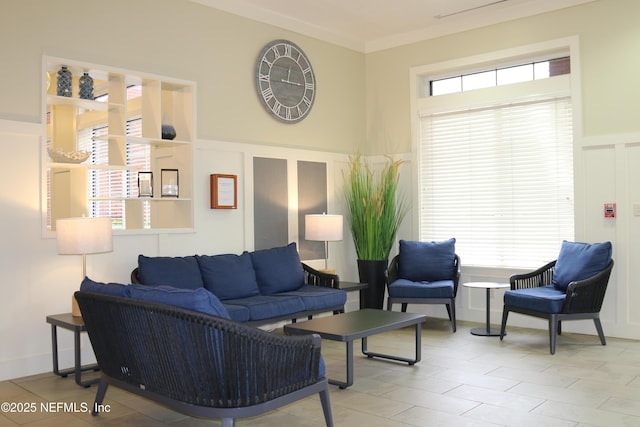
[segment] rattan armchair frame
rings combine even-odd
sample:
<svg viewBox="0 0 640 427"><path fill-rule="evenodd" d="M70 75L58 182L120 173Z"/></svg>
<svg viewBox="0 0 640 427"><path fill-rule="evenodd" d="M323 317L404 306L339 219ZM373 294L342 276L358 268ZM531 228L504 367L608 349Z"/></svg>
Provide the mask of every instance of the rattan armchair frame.
<svg viewBox="0 0 640 427"><path fill-rule="evenodd" d="M604 270L585 280L571 282L568 286L562 312L558 313L547 313L504 304L500 337L501 342L506 334L506 324L509 312L514 312L526 315L547 319L549 325L550 353L555 354L557 336L562 334L561 321L592 319L595 325L601 344L606 346L606 341L599 316L609 279L615 262L611 260L609 264ZM556 261L552 261L532 272L510 276L511 290L540 287L552 284L553 275Z"/></svg>
<svg viewBox="0 0 640 427"><path fill-rule="evenodd" d="M456 253L454 260L454 275L452 278L454 287L453 298L404 298L388 296L387 303L387 310L392 310L393 304L401 303L401 311L406 312L408 304L444 304L446 308L452 327L452 332L456 332L456 324L455 301L458 290L460 278L460 258ZM387 271L387 286L399 278L399 254L392 259Z"/></svg>

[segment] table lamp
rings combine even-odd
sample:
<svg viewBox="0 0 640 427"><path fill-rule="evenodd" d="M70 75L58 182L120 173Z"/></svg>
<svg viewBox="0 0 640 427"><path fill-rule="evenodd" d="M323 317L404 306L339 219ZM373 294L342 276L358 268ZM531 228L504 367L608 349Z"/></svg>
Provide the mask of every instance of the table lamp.
<svg viewBox="0 0 640 427"><path fill-rule="evenodd" d="M329 215L324 213L322 214L311 214L305 215L305 239L312 241L325 241L325 271L328 271L328 241L341 241L343 238L343 215Z"/></svg>
<svg viewBox="0 0 640 427"><path fill-rule="evenodd" d="M56 230L57 248L58 254L65 255L82 255L82 279L86 278L86 255L93 254L111 252L113 249L112 226L111 218L70 218L58 219L56 222ZM72 295L72 315L76 317L82 317L77 302Z"/></svg>

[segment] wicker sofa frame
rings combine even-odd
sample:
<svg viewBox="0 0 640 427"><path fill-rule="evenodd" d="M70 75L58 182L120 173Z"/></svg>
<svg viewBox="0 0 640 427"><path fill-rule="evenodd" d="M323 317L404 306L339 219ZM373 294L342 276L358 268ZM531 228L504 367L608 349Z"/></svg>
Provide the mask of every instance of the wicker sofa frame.
<svg viewBox="0 0 640 427"><path fill-rule="evenodd" d="M236 419L256 416L314 394L319 393L326 425L333 426L327 379L318 377L320 362L320 339L319 335L289 336L271 333L233 321L169 305L80 291L75 293L99 367L102 372L93 408L93 416L98 415L97 409L101 407L109 385L113 385L191 416L222 419L222 427L233 427Z"/></svg>

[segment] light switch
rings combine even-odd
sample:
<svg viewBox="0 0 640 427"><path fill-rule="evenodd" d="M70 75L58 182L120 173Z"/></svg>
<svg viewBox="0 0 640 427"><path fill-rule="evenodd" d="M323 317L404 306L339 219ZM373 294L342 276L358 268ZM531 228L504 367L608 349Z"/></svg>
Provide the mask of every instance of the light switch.
<svg viewBox="0 0 640 427"><path fill-rule="evenodd" d="M640 216L640 203L634 203L633 208L633 212L634 216Z"/></svg>

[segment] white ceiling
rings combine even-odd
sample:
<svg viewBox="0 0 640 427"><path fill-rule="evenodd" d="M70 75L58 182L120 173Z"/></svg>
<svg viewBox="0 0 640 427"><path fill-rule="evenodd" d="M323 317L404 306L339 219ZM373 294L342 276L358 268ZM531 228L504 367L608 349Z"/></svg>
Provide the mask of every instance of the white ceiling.
<svg viewBox="0 0 640 427"><path fill-rule="evenodd" d="M398 46L462 31L589 2L595 0L190 0L195 2L323 40L366 53Z"/></svg>

